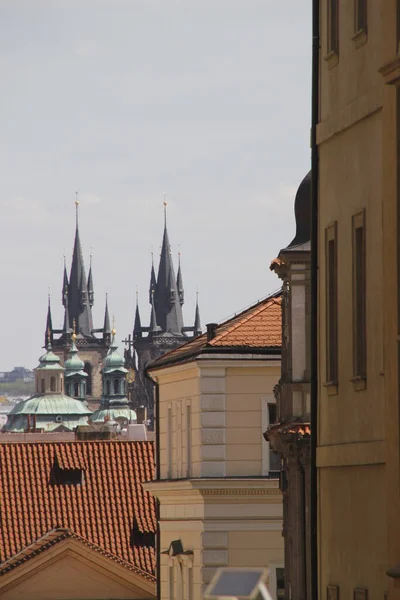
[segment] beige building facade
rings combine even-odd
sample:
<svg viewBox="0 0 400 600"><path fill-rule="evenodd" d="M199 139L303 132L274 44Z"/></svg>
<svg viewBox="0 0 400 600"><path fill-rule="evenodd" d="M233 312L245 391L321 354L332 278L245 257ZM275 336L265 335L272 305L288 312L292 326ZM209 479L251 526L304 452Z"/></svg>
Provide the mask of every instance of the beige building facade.
<svg viewBox="0 0 400 600"><path fill-rule="evenodd" d="M395 0L320 0L320 90L317 135L319 154L318 307L319 311L317 468L318 476L318 574L319 597L333 600L352 597L356 600L369 598L400 597L399 440L398 342L399 338L398 222L399 208L398 172L399 98L396 86L400 84L399 41L400 3Z"/></svg>
<svg viewBox="0 0 400 600"><path fill-rule="evenodd" d="M159 500L161 600L200 600L206 585L220 566L258 566L271 568L270 587L274 599L282 587L284 560L282 529L282 498L279 487L276 457L262 437L270 418L275 418L275 400L273 389L280 375L280 297L261 302L227 324L211 327L207 334L168 354L151 365L149 371L157 386L159 402L158 435L160 464L158 481L145 483L145 487ZM253 318L274 322L276 342L268 348L245 346L243 340L252 333L240 332L241 324Z"/></svg>

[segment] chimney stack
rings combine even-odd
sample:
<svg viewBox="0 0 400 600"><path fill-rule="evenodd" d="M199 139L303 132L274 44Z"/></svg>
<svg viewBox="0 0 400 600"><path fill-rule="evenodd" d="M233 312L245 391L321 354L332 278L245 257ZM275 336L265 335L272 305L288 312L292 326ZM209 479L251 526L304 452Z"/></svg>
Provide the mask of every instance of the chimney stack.
<svg viewBox="0 0 400 600"><path fill-rule="evenodd" d="M207 329L207 342L209 342L216 337L218 325L217 323L209 323L206 325Z"/></svg>

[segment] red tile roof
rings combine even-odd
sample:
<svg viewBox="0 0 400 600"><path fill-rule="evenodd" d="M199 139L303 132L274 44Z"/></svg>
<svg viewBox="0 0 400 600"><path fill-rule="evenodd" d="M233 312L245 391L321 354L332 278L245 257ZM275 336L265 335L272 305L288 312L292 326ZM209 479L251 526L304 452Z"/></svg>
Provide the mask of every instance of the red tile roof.
<svg viewBox="0 0 400 600"><path fill-rule="evenodd" d="M282 342L282 311L281 304L282 296L280 292L266 298L230 319L218 325L216 335L209 343L206 333L167 353L149 365L147 370L151 371L172 364L187 362L194 359L203 351L231 350L236 349L241 351L264 350L273 350L280 354Z"/></svg>
<svg viewBox="0 0 400 600"><path fill-rule="evenodd" d="M153 442L118 441L79 441L69 442L0 443L0 563L4 563L34 544L54 530L68 530L69 535L78 537L88 544L130 567L147 578L154 580L155 556L153 542L156 525L155 502L151 495L143 489L142 482L152 480L154 473ZM56 484L53 478L54 469L83 469L83 483L78 485Z"/></svg>

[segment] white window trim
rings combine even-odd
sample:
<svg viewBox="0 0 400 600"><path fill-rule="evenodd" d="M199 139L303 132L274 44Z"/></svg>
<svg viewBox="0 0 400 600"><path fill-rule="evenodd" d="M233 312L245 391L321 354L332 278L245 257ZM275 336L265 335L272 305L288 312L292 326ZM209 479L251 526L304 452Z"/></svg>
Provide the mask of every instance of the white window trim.
<svg viewBox="0 0 400 600"><path fill-rule="evenodd" d="M276 572L277 568L283 568L284 570L284 565L283 561L273 561L268 564L269 572L270 570L269 577L269 590L273 600L277 600L277 581Z"/></svg>

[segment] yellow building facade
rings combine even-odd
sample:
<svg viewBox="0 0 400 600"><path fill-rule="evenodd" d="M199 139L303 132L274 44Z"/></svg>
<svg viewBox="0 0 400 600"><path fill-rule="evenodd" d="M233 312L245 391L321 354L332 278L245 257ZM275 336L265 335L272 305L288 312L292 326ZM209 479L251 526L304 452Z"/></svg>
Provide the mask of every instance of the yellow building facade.
<svg viewBox="0 0 400 600"><path fill-rule="evenodd" d="M398 135L399 99L396 85L400 84L399 40L400 2L393 0L320 0L319 120L317 138L319 152L318 227L318 383L317 471L318 475L318 581L320 598L364 600L368 598L400 597L399 474L399 427L398 352L399 329L398 270Z"/></svg>
<svg viewBox="0 0 400 600"><path fill-rule="evenodd" d="M145 488L159 499L160 555L160 599L165 600L200 600L206 585L220 566L258 566L271 568L270 587L274 599L282 587L284 560L282 529L282 500L278 479L279 464L262 435L275 413L274 387L280 376L280 297L264 301L227 323L210 329L208 333L161 358L150 366L149 372L158 389L158 436L160 464L158 481L145 483ZM250 345L252 333L240 331L242 322L248 323L254 319L271 319L277 326L274 334L278 341L268 347ZM249 339L247 347L243 342L247 335Z"/></svg>

